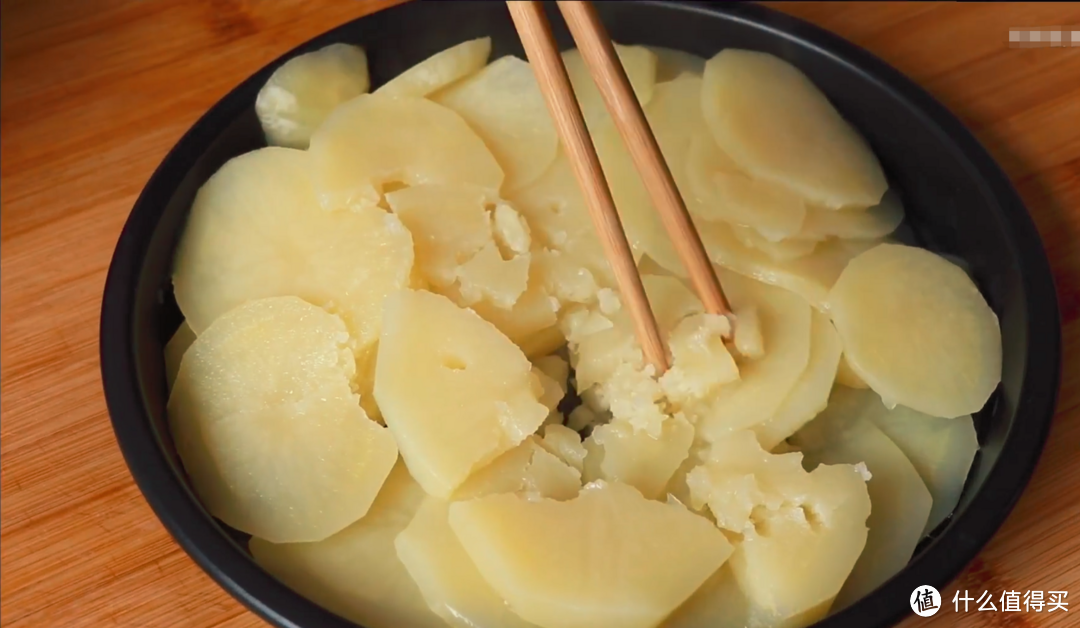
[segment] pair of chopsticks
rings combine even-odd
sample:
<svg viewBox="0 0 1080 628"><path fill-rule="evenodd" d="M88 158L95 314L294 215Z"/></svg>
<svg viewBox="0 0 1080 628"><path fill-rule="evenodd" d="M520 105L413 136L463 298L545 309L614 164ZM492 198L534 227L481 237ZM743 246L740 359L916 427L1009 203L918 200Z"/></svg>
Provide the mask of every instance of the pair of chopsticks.
<svg viewBox="0 0 1080 628"><path fill-rule="evenodd" d="M613 269L618 287L630 311L636 334L648 362L661 374L669 368L667 355L596 152L576 99L558 48L540 2L508 0L508 7L582 191L606 256ZM730 309L701 241L610 39L591 2L579 0L559 0L557 4L612 117L683 264L687 268L692 285L707 312L729 316Z"/></svg>

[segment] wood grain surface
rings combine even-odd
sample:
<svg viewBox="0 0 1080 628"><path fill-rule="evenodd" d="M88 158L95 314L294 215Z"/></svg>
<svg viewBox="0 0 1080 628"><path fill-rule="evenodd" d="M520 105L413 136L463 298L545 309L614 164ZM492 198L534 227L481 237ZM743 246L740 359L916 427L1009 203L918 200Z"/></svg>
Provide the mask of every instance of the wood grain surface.
<svg viewBox="0 0 1080 628"><path fill-rule="evenodd" d="M0 364L0 475L2 482L0 617L7 628L139 627L248 628L264 625L214 584L172 541L132 483L113 438L101 391L97 354L98 315L103 282L116 238L136 196L166 152L205 110L245 77L290 48L338 24L390 4L385 0L79 0L5 0L1 9L3 56L0 120L2 192ZM1009 49L1008 27L1080 25L1080 4L831 4L782 2L778 7L822 25L875 52L930 90L970 125L1015 181L1038 225L1054 267L1064 320L1065 368L1059 409L1045 454L1025 496L991 544L943 597L951 601L955 588L998 596L1006 590L1068 590L1069 612L954 612L950 605L932 619L911 618L904 626L1039 627L1080 625L1080 258L1080 48Z"/></svg>

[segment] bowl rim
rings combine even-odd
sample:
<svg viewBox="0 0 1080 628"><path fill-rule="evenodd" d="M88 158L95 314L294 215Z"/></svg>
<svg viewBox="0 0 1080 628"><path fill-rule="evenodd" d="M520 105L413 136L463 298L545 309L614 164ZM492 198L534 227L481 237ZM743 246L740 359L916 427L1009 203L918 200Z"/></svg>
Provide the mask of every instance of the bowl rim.
<svg viewBox="0 0 1080 628"><path fill-rule="evenodd" d="M967 161L973 175L998 201L1001 210L996 217L1009 235L1020 262L1019 274L1028 305L1027 341L1021 390L1014 414L1026 416L1021 430L1014 419L1003 441L1002 451L979 492L938 538L899 573L855 604L813 625L819 628L894 625L909 611L899 602L920 586L929 585L942 589L956 578L994 536L1026 488L1041 456L1055 411L1060 379L1061 357L1060 317L1051 267L1035 224L1007 175L961 121L919 85L865 49L809 22L759 4L739 3L734 5L682 0L645 0L634 4L661 5L679 11L697 12L764 30L814 50L875 83L916 113ZM139 195L119 236L107 275L101 307L99 346L103 387L113 430L128 468L146 501L179 545L223 589L264 620L282 628L352 628L356 625L305 599L264 571L205 511L185 483L174 473L151 421L137 364L134 325L135 296L150 242L145 235L155 230L163 207L195 161L227 125L245 111L273 70L295 55L341 40L340 34L374 14L367 14L334 28L291 49L240 83L204 113L168 152ZM405 2L377 12L406 14L427 3Z"/></svg>

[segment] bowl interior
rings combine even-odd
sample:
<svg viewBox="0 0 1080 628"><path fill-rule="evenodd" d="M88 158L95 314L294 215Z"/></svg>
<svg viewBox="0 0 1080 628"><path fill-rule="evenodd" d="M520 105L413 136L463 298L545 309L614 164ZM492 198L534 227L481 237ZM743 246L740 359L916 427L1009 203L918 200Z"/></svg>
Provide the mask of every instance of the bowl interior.
<svg viewBox="0 0 1080 628"><path fill-rule="evenodd" d="M1001 322L1004 352L1002 385L975 419L981 447L954 515L921 545L909 567L864 600L821 623L828 626L885 626L906 612L904 601L916 586L930 584L941 588L970 560L1000 524L1026 482L1040 450L1053 407L1058 364L1057 311L1045 257L1028 216L1003 174L953 117L903 77L868 54L810 25L758 6L706 7L692 4L619 2L597 4L612 35L617 42L679 49L707 58L727 46L770 52L798 66L869 141L902 197L911 233L921 246L964 260ZM166 426L163 346L181 321L169 280L171 257L196 191L227 159L266 145L253 109L255 94L276 67L289 57L339 41L361 44L367 49L373 85L378 85L432 54L471 37L492 36L494 57L523 53L504 4L488 2L412 2L351 22L292 51L243 83L204 116L170 153L139 199L116 251L103 306L102 356L106 390L117 435L136 480L174 536L227 589L266 618L281 626L351 626L278 586L254 566L243 567L244 537L209 519L189 489ZM232 534L234 541L215 550L204 547L208 526L218 526L217 535ZM561 45L568 49L573 44L556 13L548 10ZM1023 415L1024 431L1015 429Z"/></svg>

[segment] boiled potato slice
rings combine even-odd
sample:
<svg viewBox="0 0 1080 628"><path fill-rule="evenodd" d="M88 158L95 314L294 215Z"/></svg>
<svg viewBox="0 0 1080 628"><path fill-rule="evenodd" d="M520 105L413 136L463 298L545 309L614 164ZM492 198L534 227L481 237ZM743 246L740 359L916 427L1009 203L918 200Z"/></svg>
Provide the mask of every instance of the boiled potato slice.
<svg viewBox="0 0 1080 628"><path fill-rule="evenodd" d="M458 267L456 276L459 286L459 293L465 304L470 305L480 301L486 301L504 310L510 310L528 287L530 259L528 254L505 259L493 240L468 261Z"/></svg>
<svg viewBox="0 0 1080 628"><path fill-rule="evenodd" d="M843 341L845 354L850 366L890 407L899 404L933 416L952 418L980 411L1001 380L1002 344L998 319L972 280L958 266L927 250L903 245L881 244L850 261L827 297L830 313Z"/></svg>
<svg viewBox="0 0 1080 628"><path fill-rule="evenodd" d="M721 532L708 521L679 507L645 499L638 491L626 485L597 482L583 489L578 497L570 501L530 500L507 493L451 504L449 519L452 529L481 574L517 615L543 628L593 628L597 626L618 626L622 628L652 628L684 601L729 557L732 548ZM574 531L570 534L552 536L552 530Z"/></svg>
<svg viewBox="0 0 1080 628"><path fill-rule="evenodd" d="M823 614L821 606L790 617L777 617L751 603L739 587L730 563L723 566L686 602L661 624L661 628L803 628L812 624Z"/></svg>
<svg viewBox="0 0 1080 628"><path fill-rule="evenodd" d="M610 124L610 117L603 99L579 50L575 48L564 52L562 59L585 120L590 130L595 133L602 125ZM615 44L616 52L638 100L643 106L648 104L652 97L656 79L657 59L656 54L646 47Z"/></svg>
<svg viewBox="0 0 1080 628"><path fill-rule="evenodd" d="M672 81L683 75L688 74L700 77L704 69L705 59L681 50L661 47L649 46L650 50L656 55L657 59L656 79L658 87L664 83Z"/></svg>
<svg viewBox="0 0 1080 628"><path fill-rule="evenodd" d="M768 284L775 285L798 294L817 310L825 310L829 291L849 261L860 253L874 247L878 241L831 239L818 245L812 253L796 259L783 261L774 260L765 252L746 247L734 236L731 226L720 222L697 221L699 234L711 260L718 265Z"/></svg>
<svg viewBox="0 0 1080 628"><path fill-rule="evenodd" d="M312 136L310 146L312 180L320 203L326 209L375 207L380 201L387 184L406 185L450 183L476 185L496 196L503 181L503 172L484 142L457 113L432 101L420 98L399 98L370 94L360 96L338 107Z"/></svg>
<svg viewBox="0 0 1080 628"><path fill-rule="evenodd" d="M744 246L765 252L771 258L778 261L785 261L797 259L808 255L814 251L819 242L811 239L797 238L786 239L774 242L761 235L755 228L738 225L732 225L732 233Z"/></svg>
<svg viewBox="0 0 1080 628"><path fill-rule="evenodd" d="M439 52L405 71L376 90L381 95L396 97L424 97L475 73L485 66L492 50L490 36L467 41Z"/></svg>
<svg viewBox="0 0 1080 628"><path fill-rule="evenodd" d="M544 370L534 365L532 371L535 380L539 385L539 399L541 403L550 410L555 410L566 393L565 384L558 381L549 376Z"/></svg>
<svg viewBox="0 0 1080 628"><path fill-rule="evenodd" d="M318 207L309 174L310 158L308 152L271 146L231 159L203 185L197 194L174 260L173 277L176 300L193 332L201 335L219 315L246 301L271 296L296 295L316 305L331 308L345 320L358 360L379 337L382 298L408 284L413 259L412 237L397 218L375 208L356 211L323 211Z"/></svg>
<svg viewBox="0 0 1080 628"><path fill-rule="evenodd" d="M874 408L868 413L875 425L885 433L910 460L932 495L933 504L924 533L929 533L944 521L956 507L979 445L971 415L948 420L930 416L902 406L889 410L882 405L875 395L869 394L866 402Z"/></svg>
<svg viewBox="0 0 1080 628"><path fill-rule="evenodd" d="M509 200L524 216L529 224L536 244L559 253L562 258L560 265L544 271L548 283L596 285L602 288L615 286L614 277L605 256L580 189L567 157L560 151L555 161L540 179L523 189L510 193Z"/></svg>
<svg viewBox="0 0 1080 628"><path fill-rule="evenodd" d="M688 194L697 201L687 206L695 216L708 221L722 221L755 229L771 242L799 234L806 215L806 206L802 198L792 192L768 182L753 178L742 171L717 145L704 128L702 133L692 137L685 162L686 182L684 195Z"/></svg>
<svg viewBox="0 0 1080 628"><path fill-rule="evenodd" d="M792 438L792 443L805 453L808 464L853 464L864 463L871 476L867 484L872 508L867 524L869 531L865 548L834 604L833 609L840 610L862 598L898 572L909 562L926 526L932 505L931 495L914 467L903 453L871 420L867 411L873 408L872 393L838 387L830 399L827 409Z"/></svg>
<svg viewBox="0 0 1080 628"><path fill-rule="evenodd" d="M732 339L735 351L744 358L753 360L762 357L765 352L764 341L761 328L761 321L757 308L753 305L747 305L734 310L735 326L734 335Z"/></svg>
<svg viewBox="0 0 1080 628"><path fill-rule="evenodd" d="M736 580L752 605L776 621L800 616L808 624L823 618L863 550L867 537L866 521L872 507L865 482L856 467L848 465L821 465L808 474L802 467L801 453L774 455L761 450L752 431L740 431L716 442L708 454L707 462L691 471L686 480L695 506L706 504L720 527L743 535L730 561Z"/></svg>
<svg viewBox="0 0 1080 628"><path fill-rule="evenodd" d="M164 355L165 369L167 388L171 390L181 363L183 355L197 337L185 320L166 344L163 351Z"/></svg>
<svg viewBox="0 0 1080 628"><path fill-rule="evenodd" d="M337 106L368 91L370 86L366 52L358 46L337 43L290 59L273 73L256 97L255 111L269 144L306 150L313 132Z"/></svg>
<svg viewBox="0 0 1080 628"><path fill-rule="evenodd" d="M462 628L525 628L533 626L512 613L503 600L481 576L448 524L449 502L429 496L420 508L413 520L395 541L398 555L418 585L430 607L450 625ZM500 493L516 493L534 498L571 499L578 494L581 484L580 474L544 448L540 439L534 435L471 477L455 494L454 500L467 500Z"/></svg>
<svg viewBox="0 0 1080 628"><path fill-rule="evenodd" d="M445 623L429 609L416 585L398 558L393 540L409 524L425 496L421 488L411 479L404 464L399 460L366 516L342 531L320 542L275 544L253 536L249 545L253 557L260 566L292 589L337 614L361 625L373 628L445 628Z"/></svg>
<svg viewBox="0 0 1080 628"><path fill-rule="evenodd" d="M368 419L351 387L356 366L348 344L349 333L342 319L296 297L276 297L250 301L222 315L195 340L182 361L167 408L176 448L198 494L210 513L235 529L275 542L322 541L366 514L398 456L391 432Z"/></svg>
<svg viewBox="0 0 1080 628"><path fill-rule="evenodd" d="M826 315L814 310L812 314L811 339L811 351L808 366L773 417L753 428L763 448L770 451L810 421L820 412L826 408L835 379L842 348L839 336Z"/></svg>
<svg viewBox="0 0 1080 628"><path fill-rule="evenodd" d="M565 500L577 495L582 483L581 473L546 448L542 439L535 435L529 435L521 444L501 455L489 464L479 469L452 494L454 501L473 499L487 495L501 493L514 493Z"/></svg>
<svg viewBox="0 0 1080 628"><path fill-rule="evenodd" d="M398 556L421 591L429 607L451 627L460 628L534 628L534 624L530 624L513 613L503 600L483 578L459 542L449 524L449 502L428 496L407 528L396 537L395 545Z"/></svg>
<svg viewBox="0 0 1080 628"><path fill-rule="evenodd" d="M739 308L752 304L757 307L762 325L765 353L762 358L745 362L739 366L740 380L720 386L694 413L700 415L697 425L698 436L713 442L727 433L761 424L773 418L806 370L810 360L811 350L811 308L796 295L772 286L728 272L721 272L718 277L734 307Z"/></svg>
<svg viewBox="0 0 1080 628"><path fill-rule="evenodd" d="M411 187L387 193L385 197L388 205L410 232L414 242L417 267L426 281L437 288L449 286L456 280L457 268L478 253L487 244L493 241L487 209L488 195L483 188L468 185L438 184Z"/></svg>
<svg viewBox="0 0 1080 628"><path fill-rule="evenodd" d="M643 431L636 430L627 422L617 420L594 428L584 444L587 451L585 482L601 479L630 485L639 490L646 498L657 499L662 497L670 480L687 456L694 437L694 427L683 417L669 417L663 422L662 431L659 437L654 437Z"/></svg>
<svg viewBox="0 0 1080 628"><path fill-rule="evenodd" d="M520 349L494 327L470 310L462 309L443 296L423 291L402 290L384 300L384 324L377 358L374 387L376 400L414 478L429 494L445 499L473 473L535 432L548 414L548 408L539 402L532 367Z"/></svg>
<svg viewBox="0 0 1080 628"><path fill-rule="evenodd" d="M501 165L505 174L504 189L511 191L532 183L542 175L555 160L559 147L559 140L544 98L529 62L511 56L505 56L491 63L474 75L436 94L433 99L460 114L482 138Z"/></svg>
<svg viewBox="0 0 1080 628"><path fill-rule="evenodd" d="M510 309L504 309L486 300L470 302L459 289L452 286L443 292L460 306L466 306L491 323L531 357L539 357L549 354L565 342L558 330L551 331L558 321L556 315L560 306L558 300L550 296L545 290L540 268L530 263L526 290L518 298Z"/></svg>
<svg viewBox="0 0 1080 628"><path fill-rule="evenodd" d="M565 463L579 472L583 470L585 459L588 453L582 442L581 435L564 425L546 425L543 429L543 437L541 444L549 451Z"/></svg>
<svg viewBox="0 0 1080 628"><path fill-rule="evenodd" d="M720 315L703 313L684 318L669 335L668 346L672 359L670 369L660 377L660 383L670 401L680 404L689 403L704 398L718 386L736 381L740 378L738 366L724 342L724 338L732 336L729 318Z"/></svg>
<svg viewBox="0 0 1080 628"><path fill-rule="evenodd" d="M702 102L706 120L716 142L745 172L755 179L782 187L814 203L830 209L850 208L863 209L879 203L888 185L880 164L865 140L840 115L822 92L799 70L787 62L767 53L726 48L705 64Z"/></svg>
<svg viewBox="0 0 1080 628"><path fill-rule="evenodd" d="M812 206L807 209L806 216L798 237L810 239L822 239L828 237L836 237L852 239L866 239L883 238L894 232L898 228L904 217L904 211L897 192L891 188L885 192L880 203L865 210L831 210Z"/></svg>

